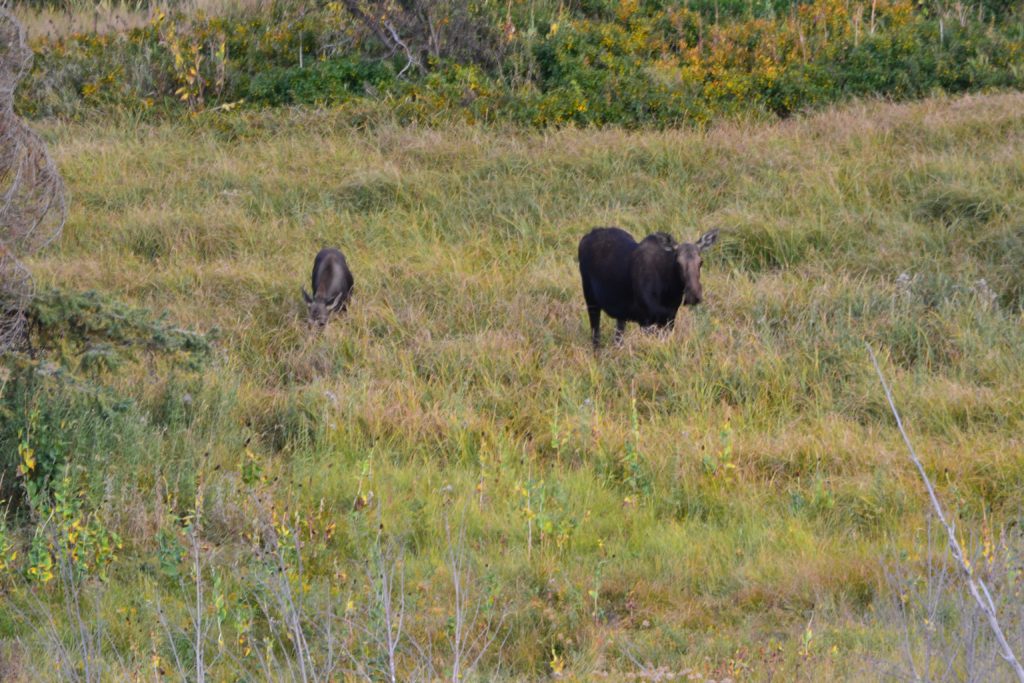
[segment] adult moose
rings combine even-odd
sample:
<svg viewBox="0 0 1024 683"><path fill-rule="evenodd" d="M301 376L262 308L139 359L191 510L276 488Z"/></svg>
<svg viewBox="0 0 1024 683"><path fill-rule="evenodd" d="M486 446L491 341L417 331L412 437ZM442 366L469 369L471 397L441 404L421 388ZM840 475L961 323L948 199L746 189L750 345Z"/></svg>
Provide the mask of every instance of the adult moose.
<svg viewBox="0 0 1024 683"><path fill-rule="evenodd" d="M315 257L312 273L312 296L302 288L302 296L308 307L308 321L310 325L325 326L329 315L345 309L351 296L354 279L342 252L334 248L323 248Z"/></svg>
<svg viewBox="0 0 1024 683"><path fill-rule="evenodd" d="M701 253L715 243L719 234L717 228L705 233L694 243L678 243L667 233L652 233L638 243L629 232L616 227L595 228L580 240L578 252L580 271L595 349L600 346L600 315L602 310L617 321L615 341L620 341L627 321L637 322L642 326L672 326L680 304L693 306L700 303L703 297L700 274L702 264Z"/></svg>

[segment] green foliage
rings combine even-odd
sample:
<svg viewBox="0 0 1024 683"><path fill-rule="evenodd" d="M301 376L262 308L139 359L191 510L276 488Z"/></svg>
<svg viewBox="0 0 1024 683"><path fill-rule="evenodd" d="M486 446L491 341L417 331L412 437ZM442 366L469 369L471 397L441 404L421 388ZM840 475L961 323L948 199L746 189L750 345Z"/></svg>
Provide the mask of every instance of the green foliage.
<svg viewBox="0 0 1024 683"><path fill-rule="evenodd" d="M393 72L386 64L364 60L357 57L334 57L327 60L311 62L307 67L271 68L256 74L251 80L245 97L247 101L272 106L296 104L311 105L337 105L364 94L368 88L387 87L394 78Z"/></svg>
<svg viewBox="0 0 1024 683"><path fill-rule="evenodd" d="M211 337L175 327L162 318L155 318L143 309L131 307L96 292L81 293L50 289L38 293L29 308L31 353L11 353L0 359L4 379L0 407L0 492L17 509L37 509L55 496L55 485L73 466L77 479L96 487L103 486L102 467L93 469L107 454L104 449L117 449L133 438L142 439L139 417L131 399L104 382L126 364L139 361L144 353L151 363L158 356L168 371L179 368L187 373L202 368L212 355ZM153 415L159 422L162 418L156 410Z"/></svg>
<svg viewBox="0 0 1024 683"><path fill-rule="evenodd" d="M18 431L19 439L17 449L18 463L16 471L21 479L28 505L33 508L40 508L50 499L54 482L61 477L67 465L66 455L67 445L66 438L63 433L69 425L63 422L56 424L47 419L41 419L38 407L29 414L24 431Z"/></svg>
<svg viewBox="0 0 1024 683"><path fill-rule="evenodd" d="M74 425L65 421L55 424L43 418L36 408L28 417L25 431L20 431L17 452L18 464L15 470L21 491L4 490L7 495L21 494L11 502L22 501L34 525L24 574L31 581L45 584L53 579L57 563L66 562L68 570L81 575L93 575L103 578L121 543L117 534L109 530L97 515L93 502L87 498L85 489L75 482L87 481L79 472L69 456L70 440L66 434ZM7 535L6 520L0 527L0 550L3 554L0 569L11 570L16 555L11 550L12 544ZM5 467L5 475L12 470Z"/></svg>
<svg viewBox="0 0 1024 683"><path fill-rule="evenodd" d="M41 349L54 352L59 362L70 369L96 375L115 369L127 360L135 360L137 353L159 354L188 369L199 370L212 354L211 336L176 327L166 321L166 315L156 319L146 310L126 305L98 292L69 292L57 289L48 289L36 294L28 313L32 328L33 343Z"/></svg>
<svg viewBox="0 0 1024 683"><path fill-rule="evenodd" d="M393 606L406 605L398 680L415 680L421 651L432 651L438 677L448 672L453 592L442 519L464 518L466 563L480 578L460 591L487 616L511 608L479 679L639 678L634 659L706 679L841 680L862 678L865 659L887 657L901 636L877 616L890 601L877 559L887 549L905 550L924 524L923 499L866 358L864 340L879 350L916 443L967 540L988 519L995 527L1018 519L1022 463L1014 455L1024 414L1019 278L1022 95L1008 93L901 105L872 101L774 125L730 124L697 131L517 130L484 126L348 126L352 101L337 109L284 108L148 122L43 123L76 202L65 241L33 260L39 284L67 282L127 297L224 337L201 382L189 369L186 351L152 351L152 320L114 333L117 307L98 306L95 325L67 311L54 317L68 338L0 376L6 480L21 488L17 470L29 448L51 466L50 501L67 486L71 516L117 534L110 564L89 560L105 594L90 617L110 627L102 642L111 677L194 676L192 655L205 650L209 680L295 678L303 640L313 661L346 648L376 681L382 663L382 572L392 567ZM589 347L574 251L578 237L595 224L620 224L638 235L661 229L687 240L720 226L721 242L704 254L704 304L681 311L673 332L626 331L624 343L595 355ZM63 635L78 632L61 609L60 554L26 502L9 491L8 581L21 588L29 565L55 578L29 586L50 610L23 618L13 590L0 608L4 632L19 637L32 661L51 662L58 646L34 636L52 615ZM394 108L494 121L504 100L498 76L449 63L399 87ZM318 247L334 243L345 249L361 285L353 306L317 334L307 331L299 291ZM106 342L120 355L112 369L82 370L81 350ZM140 239L153 234L162 257L136 256ZM209 629L197 640L193 614Z"/></svg>
<svg viewBox="0 0 1024 683"><path fill-rule="evenodd" d="M31 557L28 571L31 575L36 567L34 579L44 583L48 581L46 571L51 564L44 556L50 555L60 561L66 562L68 569L80 576L94 576L103 580L107 579L107 570L123 546L119 535L109 530L81 489L73 483L77 478L67 466L53 488L52 500L33 502L33 513L39 521L33 541L34 561ZM37 539L45 539L41 544Z"/></svg>
<svg viewBox="0 0 1024 683"><path fill-rule="evenodd" d="M280 3L249 11L219 16L158 13L147 25L119 33L77 34L36 42L37 61L19 96L19 109L31 115L81 115L94 110L127 110L143 118L184 107L194 114L209 108L232 109L243 101L249 106L346 105L354 123L371 116L432 123L449 119L476 122L510 121L527 126L610 125L669 127L684 124L702 125L715 118L771 113L781 116L862 95L910 100L939 90L952 93L1024 86L1024 41L1019 18L1003 0L989 0L977 12L900 0L860 5L823 0L805 3L786 0L705 0L682 7L665 3L611 0L529 9L471 3L464 8L468 24L487 32L500 25L505 37L485 39L486 51L452 49L450 57L430 59L425 72L403 69L403 56L382 50L336 2L312 9ZM481 36L463 36L467 45Z"/></svg>

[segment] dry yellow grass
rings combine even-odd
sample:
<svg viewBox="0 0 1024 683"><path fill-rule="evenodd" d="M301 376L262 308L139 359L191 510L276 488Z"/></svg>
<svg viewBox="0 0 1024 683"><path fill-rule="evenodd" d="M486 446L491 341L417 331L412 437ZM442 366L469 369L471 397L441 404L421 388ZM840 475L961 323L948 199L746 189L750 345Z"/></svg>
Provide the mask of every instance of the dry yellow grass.
<svg viewBox="0 0 1024 683"><path fill-rule="evenodd" d="M153 524L142 522L157 474L187 483L207 450L225 497L235 486L247 436L283 507L325 509L340 531L325 553L353 577L364 554L352 518L379 514L389 534L407 543L409 584L420 586L419 603L441 622L447 595L440 521L445 499L465 514L471 558L514 608L500 674L526 681L548 676L554 651L581 681L608 671L614 681L637 669L631 659L738 680L872 679L865 656L895 657L892 626L871 616L886 599L881 562L921 540L926 504L903 454L863 347L866 340L881 350L915 440L969 537L984 514L996 526L1016 520L1023 464L1019 437L1024 405L1022 293L1020 213L1024 200L1024 94L1003 94L898 105L865 103L771 125L727 125L708 131L565 130L542 133L474 128L345 128L330 111L268 112L153 125L45 124L42 128L65 174L74 207L62 242L31 263L41 285L101 290L200 329L221 329L218 364L205 381L199 415L156 440L153 452L110 455L104 466L140 514L114 522L139 554L153 546ZM675 333L650 336L631 326L623 346L591 354L574 255L577 240L590 226L616 224L641 234L661 229L691 239L712 226L724 230L704 269L705 307L683 311ZM357 278L354 305L319 337L305 330L299 292L318 247L341 246ZM140 370L119 383L146 406L175 404L182 389ZM231 558L245 558L236 518L225 505L218 521ZM125 601L143 580L125 559L115 599ZM354 498L373 490L369 512L351 513ZM1000 296L989 303L977 287L982 277ZM531 490L534 519L524 512L525 489ZM429 633L428 617L410 627Z"/></svg>
<svg viewBox="0 0 1024 683"><path fill-rule="evenodd" d="M185 0L174 2L158 2L105 0L98 2L79 2L75 0L68 0L63 7L35 7L28 3L13 3L12 11L33 39L44 39L48 41L75 34L85 33L104 34L124 31L144 26L160 13L166 13L172 9L192 16L199 15L213 16L237 14L263 9L272 4L266 0Z"/></svg>

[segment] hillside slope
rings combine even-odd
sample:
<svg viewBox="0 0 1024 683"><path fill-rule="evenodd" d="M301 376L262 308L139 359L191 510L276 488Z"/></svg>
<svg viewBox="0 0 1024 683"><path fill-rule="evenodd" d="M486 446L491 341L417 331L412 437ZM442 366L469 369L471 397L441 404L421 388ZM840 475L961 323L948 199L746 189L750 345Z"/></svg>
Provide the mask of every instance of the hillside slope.
<svg viewBox="0 0 1024 683"><path fill-rule="evenodd" d="M877 678L869 659L900 660L884 563L903 557L906 572L922 571L926 501L902 450L866 354L865 341L879 351L916 444L970 543L990 541L1021 515L1024 328L1024 94L999 94L898 105L871 102L769 125L716 127L706 133L565 130L543 133L477 128L344 128L327 112L233 113L159 125L42 124L71 192L71 211L63 240L32 263L39 284L102 291L200 330L219 328L218 360L204 378L178 376L146 362L125 368L109 382L137 402L135 426L116 441L81 440L73 458L90 468L99 514L125 541L103 598L126 669L147 671L151 647L171 662L158 617L141 595L183 615L190 593L152 568L198 485L205 498L210 614L222 614L229 656L218 660L215 678L259 667L245 649L259 634L258 569L250 541L254 500L274 500L273 523L291 519L305 542L300 590L318 610L334 597L359 614L374 612L372 558L401 557L409 617L398 663L406 677L427 658L445 676L453 614L449 551L464 528L468 593L501 633L481 660L482 670L515 678L625 676L642 662L720 679ZM681 313L676 332L657 336L630 326L623 347L591 353L575 257L576 241L592 225L621 225L639 236L659 229L688 240L715 226L723 230L703 269L706 304ZM307 332L299 293L318 247L341 246L356 276L356 296L349 312L318 337ZM118 625L129 608L137 624ZM410 644L432 644L432 658Z"/></svg>

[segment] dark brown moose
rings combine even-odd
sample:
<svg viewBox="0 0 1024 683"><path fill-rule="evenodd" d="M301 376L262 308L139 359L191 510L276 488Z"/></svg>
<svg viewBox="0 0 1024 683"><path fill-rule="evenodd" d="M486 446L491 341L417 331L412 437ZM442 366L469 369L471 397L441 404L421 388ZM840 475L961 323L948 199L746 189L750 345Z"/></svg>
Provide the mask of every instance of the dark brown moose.
<svg viewBox="0 0 1024 683"><path fill-rule="evenodd" d="M312 273L312 296L302 288L303 299L308 305L308 323L322 328L326 324L330 314L345 310L351 297L354 281L352 274L341 251L333 248L324 248L315 257Z"/></svg>
<svg viewBox="0 0 1024 683"><path fill-rule="evenodd" d="M580 272L595 350L600 346L600 311L616 319L615 342L619 342L627 322L636 322L643 326L672 327L680 304L692 306L701 303L703 296L700 278L702 262L701 253L716 242L718 235L717 229L705 233L694 243L678 243L668 234L659 232L646 236L639 244L627 231L614 227L596 227L581 239L578 252Z"/></svg>

